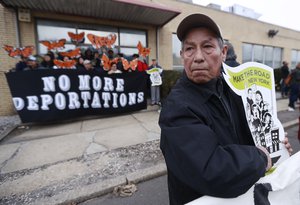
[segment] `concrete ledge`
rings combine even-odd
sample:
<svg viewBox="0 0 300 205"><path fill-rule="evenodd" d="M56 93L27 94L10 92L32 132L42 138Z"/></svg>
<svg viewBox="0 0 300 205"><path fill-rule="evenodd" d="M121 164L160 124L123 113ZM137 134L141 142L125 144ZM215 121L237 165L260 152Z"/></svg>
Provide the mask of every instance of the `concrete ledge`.
<svg viewBox="0 0 300 205"><path fill-rule="evenodd" d="M13 126L12 126L6 129L0 136L0 141L6 137L8 135L15 129L20 125L15 125Z"/></svg>
<svg viewBox="0 0 300 205"><path fill-rule="evenodd" d="M75 189L63 192L54 196L50 196L46 198L40 199L42 200L37 200L30 204L37 205L51 205L55 204L68 205L72 203L73 202L79 203L108 193L113 191L113 188L117 186L123 185L127 182L125 176L118 176L120 177L105 180L100 183L97 183L86 186L80 187L77 189Z"/></svg>
<svg viewBox="0 0 300 205"><path fill-rule="evenodd" d="M167 169L165 163L161 163L154 166L144 169L136 171L127 175L126 177L128 181L128 182L135 183L135 184L138 183L152 179L163 175L167 174Z"/></svg>
<svg viewBox="0 0 300 205"><path fill-rule="evenodd" d="M42 200L37 200L29 204L39 205L41 204L46 205L55 204L68 205L73 202L78 203L107 194L113 191L114 187L126 184L127 180L133 183L138 183L144 181L161 176L167 173L166 167L165 163L159 163L157 165L136 171L125 176L120 176L112 179L108 179L101 182L102 183L97 183L86 186L80 187L77 189L66 191L57 195L41 199Z"/></svg>
<svg viewBox="0 0 300 205"><path fill-rule="evenodd" d="M300 120L296 119L294 120L292 120L288 122L282 124L285 129L289 128L293 126L298 125L299 122L298 121Z"/></svg>

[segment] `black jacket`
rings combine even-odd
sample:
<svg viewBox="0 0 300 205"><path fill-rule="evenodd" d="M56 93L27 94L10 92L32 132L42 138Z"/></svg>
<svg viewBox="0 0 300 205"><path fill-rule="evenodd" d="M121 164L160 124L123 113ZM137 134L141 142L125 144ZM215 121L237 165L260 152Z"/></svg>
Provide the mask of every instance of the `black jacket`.
<svg viewBox="0 0 300 205"><path fill-rule="evenodd" d="M285 65L281 67L281 77L282 79L286 79L289 74L289 70L288 66Z"/></svg>
<svg viewBox="0 0 300 205"><path fill-rule="evenodd" d="M218 90L223 89L225 94L219 96L218 91L212 92L213 83L208 83L205 85L198 85L188 80L185 74L174 87L162 108L159 122L161 129L161 149L164 155L167 166L169 195L171 205L184 204L205 195L220 197L236 197L246 192L260 177L264 176L267 160L265 154L258 150L254 145L250 131L247 124L242 102L241 98L234 93L229 88L223 80L218 80Z"/></svg>
<svg viewBox="0 0 300 205"><path fill-rule="evenodd" d="M226 64L230 67L236 67L240 65L235 59L229 59L225 61L225 65Z"/></svg>

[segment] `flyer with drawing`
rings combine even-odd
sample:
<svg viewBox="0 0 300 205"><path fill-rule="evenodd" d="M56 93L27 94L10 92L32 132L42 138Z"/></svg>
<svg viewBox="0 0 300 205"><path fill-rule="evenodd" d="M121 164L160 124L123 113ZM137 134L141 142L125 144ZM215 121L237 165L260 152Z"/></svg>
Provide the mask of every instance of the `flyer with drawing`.
<svg viewBox="0 0 300 205"><path fill-rule="evenodd" d="M232 68L223 63L224 72L223 73L224 78L233 91L241 97L243 102L244 108L251 133L256 146L262 146L266 148L270 154L273 164L276 166L289 157L289 155L283 143L281 143L285 136L282 124L277 117L277 110L276 101L275 84L273 70L271 67L255 62L248 62L236 67Z"/></svg>

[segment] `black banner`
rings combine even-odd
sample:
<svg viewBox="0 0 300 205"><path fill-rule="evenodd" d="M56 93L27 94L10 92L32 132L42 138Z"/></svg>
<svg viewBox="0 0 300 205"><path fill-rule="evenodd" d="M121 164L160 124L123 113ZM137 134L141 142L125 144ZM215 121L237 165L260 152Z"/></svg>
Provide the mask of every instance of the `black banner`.
<svg viewBox="0 0 300 205"><path fill-rule="evenodd" d="M105 74L100 74L95 71L61 70L52 70L43 70L16 72L7 73L6 76L13 98L14 105L23 123L32 122L46 122L70 119L77 117L92 115L101 115L122 113L135 111L147 108L146 92L147 74L144 72L135 72L109 75Z"/></svg>

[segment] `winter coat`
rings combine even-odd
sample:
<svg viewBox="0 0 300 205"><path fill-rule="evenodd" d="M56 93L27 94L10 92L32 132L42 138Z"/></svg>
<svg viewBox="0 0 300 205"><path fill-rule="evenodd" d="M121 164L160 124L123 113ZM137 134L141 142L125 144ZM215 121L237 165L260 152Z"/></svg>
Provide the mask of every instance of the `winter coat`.
<svg viewBox="0 0 300 205"><path fill-rule="evenodd" d="M267 158L265 154L255 147L247 122L241 98L234 93L227 85L225 81L220 79L216 80L218 87L214 80L204 85L199 85L190 81L184 72L184 74L173 89L163 105L159 121L161 129L161 149L165 158L168 172L168 182L170 205L185 204L204 195L208 195L218 197L236 197L246 192L258 179L264 175L267 164Z"/></svg>

